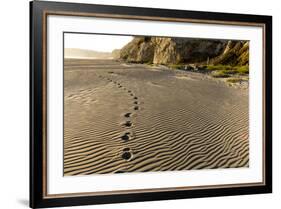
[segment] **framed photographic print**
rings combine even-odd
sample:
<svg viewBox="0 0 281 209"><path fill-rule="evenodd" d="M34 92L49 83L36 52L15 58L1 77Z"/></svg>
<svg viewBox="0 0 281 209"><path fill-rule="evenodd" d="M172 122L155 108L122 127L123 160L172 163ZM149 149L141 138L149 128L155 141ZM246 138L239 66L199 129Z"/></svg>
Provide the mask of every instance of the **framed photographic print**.
<svg viewBox="0 0 281 209"><path fill-rule="evenodd" d="M248 194L269 193L272 189L272 18L267 16L129 7L36 1L30 3L30 165L30 208L159 200Z"/></svg>

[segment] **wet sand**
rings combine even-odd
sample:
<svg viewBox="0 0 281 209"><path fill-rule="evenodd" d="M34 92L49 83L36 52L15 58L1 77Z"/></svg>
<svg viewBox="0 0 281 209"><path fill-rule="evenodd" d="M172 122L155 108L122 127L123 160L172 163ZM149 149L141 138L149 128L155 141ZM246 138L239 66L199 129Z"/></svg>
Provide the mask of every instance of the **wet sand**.
<svg viewBox="0 0 281 209"><path fill-rule="evenodd" d="M175 70L169 70L164 67L151 67L139 64L124 64L111 60L80 60L66 59L65 63L64 76L64 175L80 175L133 172L156 171L167 171L197 169L230 168L247 167L249 163L248 116L248 90L244 89L229 87L223 83L207 78L206 75Z"/></svg>

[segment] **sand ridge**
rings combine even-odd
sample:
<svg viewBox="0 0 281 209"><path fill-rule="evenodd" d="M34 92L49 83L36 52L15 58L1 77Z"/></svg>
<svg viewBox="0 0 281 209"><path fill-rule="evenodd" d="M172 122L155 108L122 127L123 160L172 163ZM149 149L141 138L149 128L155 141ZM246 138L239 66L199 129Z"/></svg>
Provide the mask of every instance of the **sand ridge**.
<svg viewBox="0 0 281 209"><path fill-rule="evenodd" d="M80 175L133 172L186 170L195 169L231 168L249 167L248 112L248 91L244 90L231 88L211 80L201 79L199 75L193 76L187 73L158 68L156 72L143 65L124 65L115 61L103 60L70 60L65 60L64 79L64 175Z"/></svg>

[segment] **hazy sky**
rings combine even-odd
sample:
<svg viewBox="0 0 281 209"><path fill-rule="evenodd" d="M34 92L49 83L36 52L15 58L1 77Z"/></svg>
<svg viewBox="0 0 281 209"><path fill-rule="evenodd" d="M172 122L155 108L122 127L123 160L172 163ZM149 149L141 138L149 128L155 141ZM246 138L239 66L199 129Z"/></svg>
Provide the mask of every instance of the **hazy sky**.
<svg viewBox="0 0 281 209"><path fill-rule="evenodd" d="M108 35L85 34L65 33L64 36L64 47L67 48L76 48L85 49L104 52L110 52L115 49L119 49L123 47L126 44L134 38L131 36Z"/></svg>

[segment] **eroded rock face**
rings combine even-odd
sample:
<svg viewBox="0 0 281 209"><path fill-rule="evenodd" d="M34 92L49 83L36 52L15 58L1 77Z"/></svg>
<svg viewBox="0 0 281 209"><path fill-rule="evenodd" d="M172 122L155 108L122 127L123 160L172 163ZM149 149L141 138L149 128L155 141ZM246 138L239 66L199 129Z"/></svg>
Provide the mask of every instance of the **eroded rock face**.
<svg viewBox="0 0 281 209"><path fill-rule="evenodd" d="M186 64L197 63L222 64L241 65L248 64L249 44L247 41L238 41L194 39L180 38L149 37L135 37L131 42L121 49L120 54L120 59L127 62L145 63L164 64L171 64L188 63Z"/></svg>
<svg viewBox="0 0 281 209"><path fill-rule="evenodd" d="M228 41L226 46L222 54L211 61L214 64L219 64L238 65L248 65L249 63L249 42L247 41Z"/></svg>
<svg viewBox="0 0 281 209"><path fill-rule="evenodd" d="M191 63L196 63L206 61L206 60L217 56L222 53L225 47L226 43L225 41L207 40L190 39L174 38L155 38L155 51L154 56L153 63L160 64L168 64Z"/></svg>
<svg viewBox="0 0 281 209"><path fill-rule="evenodd" d="M144 63L153 62L154 52L154 46L152 42L150 37L135 37L134 39L121 49L120 54L120 59L124 60L128 62L133 62Z"/></svg>
<svg viewBox="0 0 281 209"><path fill-rule="evenodd" d="M153 61L153 63L158 64L175 63L179 62L181 58L180 59L179 53L177 49L176 44L173 40L172 42L172 38L153 38L152 41L155 47Z"/></svg>

